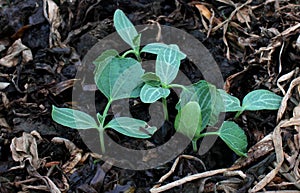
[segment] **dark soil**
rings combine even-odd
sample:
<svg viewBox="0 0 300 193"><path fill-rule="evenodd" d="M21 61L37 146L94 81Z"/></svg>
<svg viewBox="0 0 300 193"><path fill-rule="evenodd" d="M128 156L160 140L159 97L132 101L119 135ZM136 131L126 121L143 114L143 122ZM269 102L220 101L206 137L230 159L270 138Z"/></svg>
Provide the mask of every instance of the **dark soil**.
<svg viewBox="0 0 300 193"><path fill-rule="evenodd" d="M58 30L61 36L61 42L65 43L65 47L54 46L50 48L49 37L51 27L43 13L43 0L34 0L22 1L18 0L0 1L0 46L4 46L4 50L0 50L0 58L6 56L8 49L16 39L21 38L23 44L31 50L33 55L33 60L22 64L22 56L18 57L15 66L10 67L0 66L0 82L9 82L9 86L0 90L0 119L6 121L7 125L0 121L0 193L23 192L46 192L38 186L45 184L41 179L30 182L18 183L35 177L28 171L28 167L10 171L11 167L20 165L13 160L10 146L13 138L22 136L23 132L29 133L36 130L43 138L37 141L37 150L39 158L43 159L45 164L38 169L38 173L43 176L49 175L58 188L63 189L66 185L70 187L61 192L104 192L108 193L135 192L139 193L148 192L158 181L165 174L170 170L173 161L153 169L142 171L125 170L120 168L107 166L107 163L91 156L74 166L75 170L71 172L65 173L62 166L74 157L64 144L58 144L51 141L54 136L70 140L81 150L82 156L90 151L76 130L64 127L54 122L51 118L52 105L60 107L72 107L72 89L74 84L80 84L80 81L73 80L81 66L81 62L89 49L101 39L115 31L113 25L112 16L117 8L122 9L135 25L146 24L151 20L157 21L162 25L167 25L181 29L192 35L205 45L215 59L228 86L229 92L241 99L250 91L261 88L271 90L280 94L276 86L276 78L298 67L300 59L292 44L296 39L300 32L290 35L285 41L286 45L282 53L282 71L278 73L280 47L276 48L270 63L263 61L259 63L259 55L254 52L261 47L268 46L273 36L263 35L248 45L240 46L237 42L239 38L245 39L246 34L261 34L262 27L267 29L274 28L281 32L289 27L293 20L294 14L289 15L275 11L273 3L267 4L263 1L258 0L252 1L251 6L262 5L254 11L257 17L251 16L250 29L243 23L239 24L246 28L245 32L233 27L229 29L227 39L230 49L230 60L226 55L226 46L223 41L223 29L217 30L208 37L197 9L192 3L184 0L174 1L161 0L157 1L144 0L82 1L54 1L60 9L61 22ZM273 130L276 125L276 111L261 111L259 112L246 112L235 121L243 128L248 138L249 148ZM173 123L177 112L175 106L179 98L174 91L168 99L170 115L170 122L166 122L149 141L132 139L112 131L107 132L112 139L123 146L135 149L147 148L147 142L157 146L165 143L175 133ZM230 167L239 157L228 148L224 142L218 139L214 146L205 154L201 156L193 152L192 145L188 146L182 154L192 155L202 160L208 170ZM191 160L181 160L175 173L163 183L166 184L189 175L205 171L203 167L199 162ZM147 121L151 119L149 112L149 105L141 103L138 99L130 99L129 103L131 116ZM215 17L223 21L230 16L234 8L218 1L204 1L203 4L215 11ZM195 68L194 64L187 59L182 62L181 70L193 83L203 79L201 72ZM199 188L203 181L196 180L166 191L170 192L200 192ZM96 111L103 112L107 100L98 90L95 95ZM220 175L211 178L204 192L212 191L209 186L227 178ZM124 100L115 103L115 108L122 107ZM231 79L230 75L246 70L236 77ZM225 119L233 119L234 114L228 113ZM297 5L298 1L288 2ZM247 192L247 190L242 190L242 184L240 192ZM295 8L293 12L300 11ZM53 166L48 164L56 162Z"/></svg>

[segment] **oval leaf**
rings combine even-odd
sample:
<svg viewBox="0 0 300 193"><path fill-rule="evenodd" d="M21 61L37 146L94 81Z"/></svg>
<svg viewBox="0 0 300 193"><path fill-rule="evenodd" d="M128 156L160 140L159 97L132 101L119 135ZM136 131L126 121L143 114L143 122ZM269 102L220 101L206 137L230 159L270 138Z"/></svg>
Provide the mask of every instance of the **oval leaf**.
<svg viewBox="0 0 300 193"><path fill-rule="evenodd" d="M225 107L222 112L234 112L241 111L242 109L242 107L240 105L240 100L237 98L233 96L232 96L223 90L222 89L218 89L218 90L220 93L224 103Z"/></svg>
<svg viewBox="0 0 300 193"><path fill-rule="evenodd" d="M167 85L171 83L176 77L178 73L180 64L180 61L177 56L178 56L178 54L177 50L172 47L168 47L170 48L160 50L157 57L156 62L155 70L156 74L160 77L161 82Z"/></svg>
<svg viewBox="0 0 300 193"><path fill-rule="evenodd" d="M191 139L196 138L198 138L200 134L203 129L202 126L201 110L199 104L196 102L189 102L179 111L176 117L174 125L176 130Z"/></svg>
<svg viewBox="0 0 300 193"><path fill-rule="evenodd" d="M54 106L52 106L52 119L56 122L64 126L77 129L83 129L98 128L98 126L94 118L89 115L88 114L81 111L68 108L58 108Z"/></svg>
<svg viewBox="0 0 300 193"><path fill-rule="evenodd" d="M99 89L108 99L115 100L125 98L129 98L135 89L142 83L141 76L143 75L144 71L142 68L141 64L137 61L131 58L112 58L109 62L100 69L96 71L95 76L95 80L96 84Z"/></svg>
<svg viewBox="0 0 300 193"><path fill-rule="evenodd" d="M279 96L272 92L267 90L259 89L260 90L255 90L247 94L244 98L242 104L242 109L245 110L277 110L280 106L282 98L283 97Z"/></svg>
<svg viewBox="0 0 300 193"><path fill-rule="evenodd" d="M136 49L136 45L135 44L137 44L138 40L138 34L134 26L131 22L126 16L122 10L118 9L117 9L114 14L114 19L113 17L114 25L115 27L117 32L124 41L134 49ZM136 41L135 38L136 38L137 38ZM135 41L135 43L134 43L134 39Z"/></svg>
<svg viewBox="0 0 300 193"><path fill-rule="evenodd" d="M222 99L221 101L220 99L220 95L217 90L215 86L203 80L200 81L190 86L187 86L186 89L183 89L180 95L180 100L176 106L177 109L179 109L191 101L197 101L200 106L202 118L202 128L204 129L208 124L210 125L214 125L218 120L219 113L220 113L223 107Z"/></svg>
<svg viewBox="0 0 300 193"><path fill-rule="evenodd" d="M136 119L127 117L119 117L114 119L113 119L103 128L109 128L113 129L122 134L130 137L141 138L149 138L154 134L157 129L156 127L151 127L145 122L141 120Z"/></svg>
<svg viewBox="0 0 300 193"><path fill-rule="evenodd" d="M150 85L146 84L145 84L142 89L140 95L141 101L145 103L153 103L163 97L164 98L165 98L170 94L170 90L168 89L163 88L159 87L154 87Z"/></svg>
<svg viewBox="0 0 300 193"><path fill-rule="evenodd" d="M143 48L141 51L141 52L145 52L158 55L161 50L168 49L169 47L169 45L161 43L151 43L149 44L148 44L144 47ZM179 48L175 50L178 52L178 59L181 60L185 58L186 58L186 54L185 54L179 50ZM173 45L175 44L170 44Z"/></svg>
<svg viewBox="0 0 300 193"><path fill-rule="evenodd" d="M223 141L227 144L230 149L234 151L237 155L242 156L247 156L246 151L247 153L247 138L244 132L236 123L229 121L224 121L218 132L218 134Z"/></svg>
<svg viewBox="0 0 300 193"><path fill-rule="evenodd" d="M155 73L151 72L148 72L146 73L141 77L143 81L147 84L151 85L152 86L160 86L161 82L160 79Z"/></svg>

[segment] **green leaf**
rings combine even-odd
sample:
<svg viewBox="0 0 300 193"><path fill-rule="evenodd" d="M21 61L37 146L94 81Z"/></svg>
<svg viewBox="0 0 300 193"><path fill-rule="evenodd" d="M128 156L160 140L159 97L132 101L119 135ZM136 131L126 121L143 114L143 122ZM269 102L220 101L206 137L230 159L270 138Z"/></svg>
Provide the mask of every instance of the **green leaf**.
<svg viewBox="0 0 300 193"><path fill-rule="evenodd" d="M163 97L164 98L165 98L170 94L170 90L165 88L158 87L154 87L150 85L146 84L142 88L140 96L142 102L145 103L153 103Z"/></svg>
<svg viewBox="0 0 300 193"><path fill-rule="evenodd" d="M118 55L118 52L117 51L113 49L110 49L105 51L93 61L93 65L94 64L97 66L101 65L103 62L109 58L112 58Z"/></svg>
<svg viewBox="0 0 300 193"><path fill-rule="evenodd" d="M143 81L147 84L151 85L152 86L160 86L161 82L160 79L155 73L151 72L148 72L146 73L141 77Z"/></svg>
<svg viewBox="0 0 300 193"><path fill-rule="evenodd" d="M171 83L176 77L178 73L180 64L180 61L177 56L178 56L178 53L175 47L170 47L167 49L161 49L157 57L156 62L155 71L158 77L159 75L161 82L167 85Z"/></svg>
<svg viewBox="0 0 300 193"><path fill-rule="evenodd" d="M135 51L139 51L140 48L141 34L138 34L133 40L134 49Z"/></svg>
<svg viewBox="0 0 300 193"><path fill-rule="evenodd" d="M196 102L189 102L179 111L176 117L174 125L177 131L183 134L191 139L196 138L198 138L202 130L203 130L201 120L202 122L201 114L201 110L199 104Z"/></svg>
<svg viewBox="0 0 300 193"><path fill-rule="evenodd" d="M145 52L158 55L160 51L165 49L169 49L170 46L174 46L176 44L166 45L168 44L158 43L150 43L143 47L143 50L142 48L141 52ZM180 48L176 49L178 57L179 60L183 60L182 59L186 58L186 54L185 54L178 49Z"/></svg>
<svg viewBox="0 0 300 193"><path fill-rule="evenodd" d="M135 50L136 44L135 46L134 40L138 35L138 34L134 26L131 22L126 16L122 10L118 9L117 9L114 14L114 19L113 17L114 25L115 27L117 32L123 40Z"/></svg>
<svg viewBox="0 0 300 193"><path fill-rule="evenodd" d="M98 126L94 118L89 115L88 114L81 111L68 108L58 108L54 106L52 106L52 119L56 122L64 126L77 129L85 129L98 128Z"/></svg>
<svg viewBox="0 0 300 193"><path fill-rule="evenodd" d="M212 96L211 100L212 104L211 106L212 110L209 121L208 125L213 126L218 122L220 113L224 111L225 108L223 100L220 93L216 87L214 86L209 90L216 90L215 95Z"/></svg>
<svg viewBox="0 0 300 193"><path fill-rule="evenodd" d="M223 112L232 112L241 111L242 109L242 107L240 105L240 100L237 98L233 96L232 96L223 90L222 89L218 89L219 93L220 91L221 96L223 99L225 107L223 110Z"/></svg>
<svg viewBox="0 0 300 193"><path fill-rule="evenodd" d="M141 120L136 119L127 117L120 117L113 119L103 128L111 128L122 134L130 137L141 138L149 138L154 134L157 129L156 127L151 127L145 122Z"/></svg>
<svg viewBox="0 0 300 193"><path fill-rule="evenodd" d="M131 92L130 97L131 98L135 98L140 97L140 94L141 90L144 85L143 81L142 83L141 83Z"/></svg>
<svg viewBox="0 0 300 193"><path fill-rule="evenodd" d="M267 90L259 89L260 90L255 90L247 94L244 98L242 104L242 109L245 110L253 110L251 111L260 110L277 110L280 106L282 98L282 97L279 96L272 92Z"/></svg>
<svg viewBox="0 0 300 193"><path fill-rule="evenodd" d="M96 71L100 71L98 73L102 70L103 70L105 66L109 63L111 59L117 56L118 56L118 52L116 50L112 49L105 51L93 61L93 65L94 63L96 67L95 68L94 73L96 73Z"/></svg>
<svg viewBox="0 0 300 193"><path fill-rule="evenodd" d="M217 132L221 139L227 144L229 148L233 150L237 155L242 156L247 156L246 151L247 153L247 138L244 132L236 123L229 121L224 121L224 122L218 131L219 132Z"/></svg>
<svg viewBox="0 0 300 193"><path fill-rule="evenodd" d="M200 81L190 86L187 86L186 89L183 89L180 95L180 100L176 106L178 110L189 102L191 101L195 101L199 103L201 109L202 121L202 128L205 128L208 124L210 125L214 125L218 120L219 112L220 114L222 107L223 109L223 104L219 94L215 86L203 80L200 80Z"/></svg>
<svg viewBox="0 0 300 193"><path fill-rule="evenodd" d="M137 87L142 83L141 76L143 75L144 71L142 68L141 64L137 61L131 58L112 58L109 62L100 69L97 70L94 76L96 84L99 89L108 99L112 100L116 100L124 98L128 98L132 96L132 94Z"/></svg>

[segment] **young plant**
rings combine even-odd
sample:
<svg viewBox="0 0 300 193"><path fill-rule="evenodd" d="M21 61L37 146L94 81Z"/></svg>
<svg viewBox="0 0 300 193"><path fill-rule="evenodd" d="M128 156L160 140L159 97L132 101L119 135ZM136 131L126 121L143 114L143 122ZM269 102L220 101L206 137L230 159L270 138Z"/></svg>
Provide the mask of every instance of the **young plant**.
<svg viewBox="0 0 300 193"><path fill-rule="evenodd" d="M149 138L158 129L155 127L150 127L146 122L132 118L126 117L118 117L111 120L107 123L107 117L108 111L113 101L126 98L139 97L145 103L153 103L161 99L163 104L165 120L168 120L167 98L172 88L181 88L180 100L176 106L178 113L176 117L174 125L176 130L191 138L194 150L197 151L197 140L204 136L213 135L217 135L237 154L241 156L246 156L247 139L243 130L235 122L225 121L217 132L201 133L208 126L214 126L218 121L220 112L228 112L237 111L237 117L245 110L278 109L282 98L274 94L269 91L261 90L251 92L245 97L241 107L238 99L217 88L213 85L203 80L189 86L185 86L177 84L172 84L178 73L180 65L180 61L187 56L174 44L168 45L161 43L152 43L147 45L140 49L141 34L137 32L133 25L121 10L116 10L114 17L114 23L117 33L132 48L120 56L116 50L108 50L103 52L94 62L96 66L94 73L94 79L98 89L107 97L108 102L102 114L97 113L97 121L89 115L83 112L77 110L66 108L58 108L53 105L52 116L54 121L65 126L78 129L85 129L96 128L99 132L101 148L103 153L105 152L103 134L105 129L110 128L130 137L143 138ZM155 72L144 72L141 65L142 60L140 54L144 52L157 55L155 66ZM125 57L130 53L135 55L135 58Z"/></svg>
<svg viewBox="0 0 300 193"><path fill-rule="evenodd" d="M116 117L107 123L107 119L108 111L113 101L126 98L139 97L141 86L143 82L141 78L144 73L140 61L141 61L139 47L141 35L137 33L136 29L121 10L116 10L114 17L114 23L117 31L123 40L131 46L132 50L130 50L121 56L119 54L116 50L108 50L102 53L94 62L96 66L94 73L94 80L99 90L107 97L108 101L102 114L97 113L97 123L93 117L92 117L86 113L76 110L67 108L58 108L53 105L52 114L53 120L62 125L77 129L89 129L94 128L98 130L100 139L101 149L103 153L105 152L104 139L104 130L110 128L116 130L116 131L128 136L138 138L149 138L158 129L155 127L150 127L145 121L127 117ZM125 56L130 53L134 53L137 59L129 58L125 58Z"/></svg>

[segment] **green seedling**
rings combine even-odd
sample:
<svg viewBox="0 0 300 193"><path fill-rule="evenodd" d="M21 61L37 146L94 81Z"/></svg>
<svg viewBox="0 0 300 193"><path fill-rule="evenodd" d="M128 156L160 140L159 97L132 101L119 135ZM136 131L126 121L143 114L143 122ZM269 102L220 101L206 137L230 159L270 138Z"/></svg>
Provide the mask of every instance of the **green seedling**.
<svg viewBox="0 0 300 193"><path fill-rule="evenodd" d="M132 48L121 55L115 50L105 50L94 62L96 67L94 73L94 79L98 89L107 97L108 102L102 114L97 113L97 121L92 117L86 113L80 111L67 108L58 108L53 105L52 116L54 121L65 126L78 129L86 129L95 128L99 131L100 141L102 152L105 152L103 135L105 129L110 128L118 132L131 137L140 138L149 138L158 129L155 127L150 127L145 121L127 117L118 117L111 120L107 123L108 111L113 101L126 98L133 98L140 97L141 101L145 103L153 103L159 100L163 103L165 120L168 120L167 98L170 93L170 89L177 88L181 89L180 99L176 106L178 113L174 123L175 129L188 137L192 140L193 148L197 152L197 140L204 136L213 135L217 135L237 154L241 156L246 156L247 139L243 130L235 122L225 121L216 132L210 132L202 133L207 126L214 126L218 121L220 112L237 112L237 116L246 110L278 109L282 98L269 91L263 90L254 91L250 93L245 97L241 107L238 99L217 88L213 85L203 80L191 85L187 86L172 83L178 74L181 61L187 56L174 44L167 45L162 43L151 43L140 49L141 34L138 33L130 21L121 10L116 10L114 17L114 23L117 33ZM144 52L156 55L155 72L145 72L141 65L142 59L140 54ZM127 57L128 54L134 54L135 58Z"/></svg>

